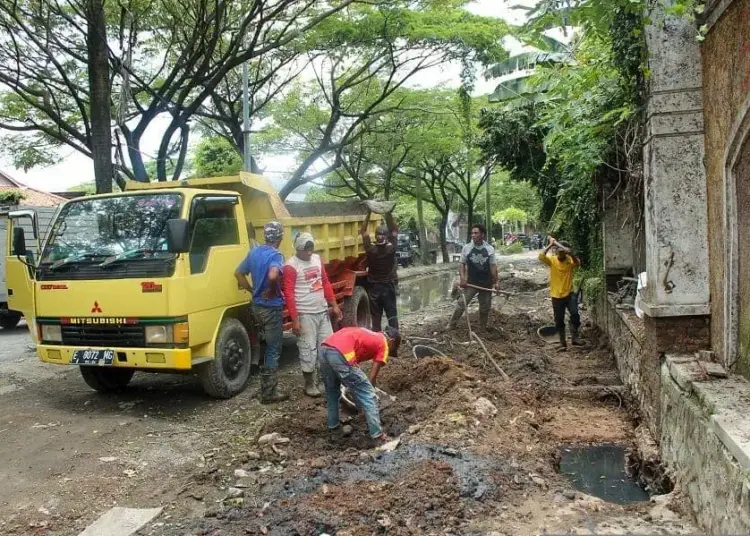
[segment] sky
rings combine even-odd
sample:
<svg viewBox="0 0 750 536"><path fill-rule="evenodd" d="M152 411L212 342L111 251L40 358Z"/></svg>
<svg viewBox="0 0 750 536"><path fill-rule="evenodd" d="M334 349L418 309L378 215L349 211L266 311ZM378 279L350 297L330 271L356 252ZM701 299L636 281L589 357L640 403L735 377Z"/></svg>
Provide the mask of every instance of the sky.
<svg viewBox="0 0 750 536"><path fill-rule="evenodd" d="M44 168L35 168L26 172L21 169L16 169L7 161L0 158L0 170L31 187L46 191L64 191L76 185L93 181L94 177L92 160L71 149L61 149L59 153L58 164ZM467 9L478 15L501 18L513 24L520 24L523 20L523 10L513 10L508 6L515 5L533 6L537 0L476 0ZM414 85L426 87L444 85L458 87L460 65L449 65L445 67L424 72L413 80ZM265 168L265 173L278 188L283 183L283 178L294 163L293 158L280 156L261 159L261 167ZM154 121L144 135L141 147L147 153L156 153L161 136L161 132L169 121L168 117ZM492 81L486 81L480 74L477 81L475 93L479 95L487 94L493 91L497 83ZM510 41L505 44L511 53L520 48L517 42Z"/></svg>

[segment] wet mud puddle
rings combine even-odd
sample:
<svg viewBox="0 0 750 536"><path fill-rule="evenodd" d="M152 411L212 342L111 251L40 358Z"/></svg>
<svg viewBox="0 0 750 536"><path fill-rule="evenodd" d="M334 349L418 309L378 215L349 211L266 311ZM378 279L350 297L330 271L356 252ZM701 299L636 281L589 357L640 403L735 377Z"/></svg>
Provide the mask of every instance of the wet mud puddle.
<svg viewBox="0 0 750 536"><path fill-rule="evenodd" d="M576 490L599 498L605 501L618 504L627 504L646 501L650 498L648 493L626 472L626 450L623 446L614 444L607 444L578 447L571 446L561 448L560 472L568 478Z"/></svg>
<svg viewBox="0 0 750 536"><path fill-rule="evenodd" d="M444 272L401 282L399 283L398 306L399 311L406 312L415 312L432 305L443 302L447 303L450 299L451 284L455 274L452 272Z"/></svg>

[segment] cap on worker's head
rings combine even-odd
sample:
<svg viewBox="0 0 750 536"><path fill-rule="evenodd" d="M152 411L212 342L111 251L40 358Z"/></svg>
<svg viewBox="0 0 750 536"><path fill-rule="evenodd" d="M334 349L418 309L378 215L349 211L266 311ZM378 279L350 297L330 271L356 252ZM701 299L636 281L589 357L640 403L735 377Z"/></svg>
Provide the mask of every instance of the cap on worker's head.
<svg viewBox="0 0 750 536"><path fill-rule="evenodd" d="M384 331L387 338L393 341L389 346L389 357L396 357L401 341L401 336L398 329L392 326L387 326Z"/></svg>
<svg viewBox="0 0 750 536"><path fill-rule="evenodd" d="M295 249L297 250L314 249L314 241L313 237L310 233L304 232L299 232L296 236L294 241Z"/></svg>
<svg viewBox="0 0 750 536"><path fill-rule="evenodd" d="M265 224L264 229L264 238L266 243L272 243L279 242L283 239L284 230L282 224L276 221L272 221Z"/></svg>

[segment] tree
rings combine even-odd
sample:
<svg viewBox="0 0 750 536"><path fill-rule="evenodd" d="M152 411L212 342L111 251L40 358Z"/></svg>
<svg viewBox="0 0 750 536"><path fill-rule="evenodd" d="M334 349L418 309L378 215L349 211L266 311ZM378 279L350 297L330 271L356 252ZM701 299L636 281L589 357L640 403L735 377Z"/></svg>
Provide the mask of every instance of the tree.
<svg viewBox="0 0 750 536"><path fill-rule="evenodd" d="M355 154L357 141L373 128L373 120L403 106L397 96L402 88L419 73L458 59L468 66L475 60L487 62L506 56L500 41L508 31L506 25L494 19L473 16L461 8L468 2L459 0L448 2L436 0L421 2L416 10L414 3L399 0L378 6L363 6L350 9L344 14L328 19L316 29L318 40L328 43L329 49L325 56L310 61L315 81L296 87L271 113L273 124L269 127L279 135L274 145L279 150L292 150L298 154L298 165L280 193L283 198L301 185L324 177L343 166L343 160ZM240 123L236 116L233 123Z"/></svg>
<svg viewBox="0 0 750 536"><path fill-rule="evenodd" d="M198 177L210 177L236 175L243 168L243 160L236 151L234 146L224 138L220 137L202 138L196 149L194 159L195 172Z"/></svg>
<svg viewBox="0 0 750 536"><path fill-rule="evenodd" d="M109 76L114 91L120 96L116 111L115 168L120 179L148 180L141 148L142 137L154 120L165 115L170 118L155 157L158 181L178 177L187 151L190 130L189 123L230 72L246 61L274 57L273 52L303 43L307 32L330 16L348 7L355 0L340 0L333 4L294 0L254 0L250 6L235 0L190 0L186 2L156 0L146 3L104 4L106 20L113 36L108 40ZM88 63L86 41L88 20L83 0L65 2L19 3L15 0L0 0L0 84L8 89L0 97L0 128L13 133L7 137L6 151L16 164L26 168L50 162L49 151L66 145L92 158L92 96L85 81ZM176 156L175 172L168 176L167 161Z"/></svg>
<svg viewBox="0 0 750 536"><path fill-rule="evenodd" d="M109 68L107 38L107 31L104 8L104 0L86 0L87 33L86 37L88 56L88 77L89 81L91 129L90 146L94 167L96 190L100 193L108 193L112 191L112 185L114 174L112 163L112 147Z"/></svg>

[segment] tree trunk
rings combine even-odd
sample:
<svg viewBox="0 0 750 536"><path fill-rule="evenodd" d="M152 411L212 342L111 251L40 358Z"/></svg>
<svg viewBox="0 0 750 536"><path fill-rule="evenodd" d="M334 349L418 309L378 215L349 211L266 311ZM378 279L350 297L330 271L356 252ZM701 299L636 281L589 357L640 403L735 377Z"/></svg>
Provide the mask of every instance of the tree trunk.
<svg viewBox="0 0 750 536"><path fill-rule="evenodd" d="M447 244L446 232L446 228L448 221L448 211L444 212L441 212L440 231L440 245L444 263L449 263L450 259Z"/></svg>
<svg viewBox="0 0 750 536"><path fill-rule="evenodd" d="M93 159L96 189L96 193L108 193L112 191L112 184L114 172L112 161L111 111L108 50L103 0L87 0L86 8L87 14L87 27L88 71L90 98L91 133L90 146Z"/></svg>
<svg viewBox="0 0 750 536"><path fill-rule="evenodd" d="M473 223L474 212L474 208L473 203L467 203L467 235L466 242L471 242L471 235Z"/></svg>
<svg viewBox="0 0 750 536"><path fill-rule="evenodd" d="M420 255L422 260L422 264L429 264L428 251L425 225L424 221L423 200L423 181L421 175L417 175L416 193L417 207L417 224L419 236L420 248Z"/></svg>
<svg viewBox="0 0 750 536"><path fill-rule="evenodd" d="M492 237L492 220L490 211L491 205L491 192L490 188L491 184L491 178L489 175L485 184L485 215L487 234L487 238L489 242Z"/></svg>

